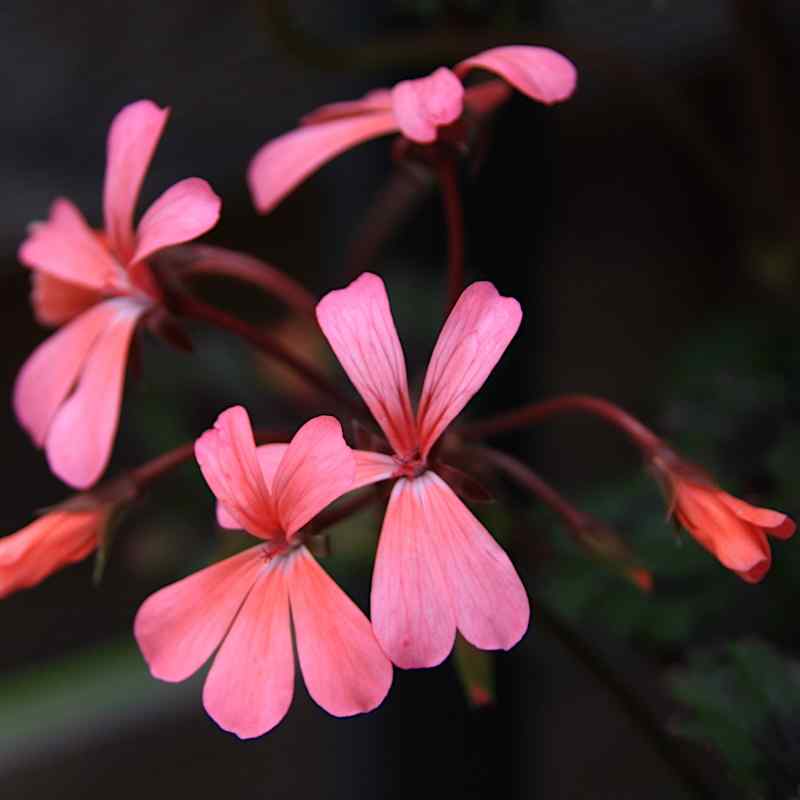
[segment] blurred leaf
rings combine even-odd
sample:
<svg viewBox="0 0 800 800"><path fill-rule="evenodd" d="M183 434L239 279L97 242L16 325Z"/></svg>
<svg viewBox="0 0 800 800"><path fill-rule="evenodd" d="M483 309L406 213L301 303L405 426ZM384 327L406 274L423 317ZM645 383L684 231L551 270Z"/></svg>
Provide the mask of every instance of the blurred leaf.
<svg viewBox="0 0 800 800"><path fill-rule="evenodd" d="M465 640L461 635L457 634L454 652L454 663L469 703L472 707L484 707L495 703L494 660L491 652L478 649Z"/></svg>

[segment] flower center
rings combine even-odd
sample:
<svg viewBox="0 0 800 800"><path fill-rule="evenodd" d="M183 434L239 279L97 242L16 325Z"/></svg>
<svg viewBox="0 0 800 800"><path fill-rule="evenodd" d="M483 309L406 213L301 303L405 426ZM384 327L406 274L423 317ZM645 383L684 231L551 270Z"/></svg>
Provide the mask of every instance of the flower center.
<svg viewBox="0 0 800 800"><path fill-rule="evenodd" d="M408 479L413 479L418 477L428 470L427 460L420 457L416 452L413 456L405 458L401 458L397 456L393 457L398 467L394 477L404 477Z"/></svg>

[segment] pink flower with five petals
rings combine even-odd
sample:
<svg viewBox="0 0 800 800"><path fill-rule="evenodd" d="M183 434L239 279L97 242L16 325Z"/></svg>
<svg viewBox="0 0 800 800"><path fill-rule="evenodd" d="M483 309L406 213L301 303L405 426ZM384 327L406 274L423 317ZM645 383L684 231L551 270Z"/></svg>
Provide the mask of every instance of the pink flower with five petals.
<svg viewBox="0 0 800 800"><path fill-rule="evenodd" d="M348 716L376 708L387 694L392 678L392 666L379 647L366 617L325 572L302 543L301 529L323 508L352 488L356 467L353 453L343 440L340 425L333 417L317 417L304 425L288 445L267 445L256 448L246 410L237 406L221 414L214 427L196 442L195 453L205 478L218 500L218 518L225 527L244 529L265 542L164 588L147 599L136 616L134 633L153 675L167 681L180 681L192 675L220 646L205 684L203 698L206 711L223 728L245 738L262 735L281 721L290 706L294 688L294 663L290 618L294 629L299 662L310 696L334 716Z"/></svg>
<svg viewBox="0 0 800 800"><path fill-rule="evenodd" d="M65 197L54 201L48 221L33 224L18 253L19 260L34 271L32 300L36 317L43 324L63 327L37 348L22 367L14 388L13 403L17 418L38 446L44 447L52 471L70 485L83 489L95 483L107 465L118 424L127 355L136 324L160 297L146 260L162 248L193 240L213 227L219 218L220 200L205 181L195 177L182 180L163 193L145 213L134 231L133 214L142 183L170 111L146 99L126 106L115 117L109 131L103 201L104 231L92 231L80 211Z"/></svg>
<svg viewBox="0 0 800 800"><path fill-rule="evenodd" d="M468 641L481 649L509 649L522 637L529 623L529 604L525 590L507 555L437 472L429 467L430 452L446 428L483 384L518 329L522 315L518 301L500 296L490 282L474 283L463 292L442 329L427 370L417 413L413 413L408 389L405 362L382 279L366 272L345 289L330 292L317 306L318 321L338 359L366 403L394 451L392 455L355 450L358 468L354 487L396 478L383 523L372 582L371 614L377 639L394 664L406 668L434 666L451 652L457 628Z"/></svg>
<svg viewBox="0 0 800 800"><path fill-rule="evenodd" d="M392 88L375 90L358 100L335 103L323 106L302 119L301 127L267 143L257 152L248 169L248 180L255 205L261 213L268 213L295 187L327 162L354 146L371 139L398 132L408 140L421 144L429 144L436 141L440 129L455 123L466 109L477 114L487 113L507 98L509 85L531 98L548 105L566 100L573 93L576 83L575 66L562 55L548 48L528 46L503 46L486 51L460 62L451 70L443 66L425 78L402 81ZM503 78L465 89L460 79L476 67L494 73Z"/></svg>

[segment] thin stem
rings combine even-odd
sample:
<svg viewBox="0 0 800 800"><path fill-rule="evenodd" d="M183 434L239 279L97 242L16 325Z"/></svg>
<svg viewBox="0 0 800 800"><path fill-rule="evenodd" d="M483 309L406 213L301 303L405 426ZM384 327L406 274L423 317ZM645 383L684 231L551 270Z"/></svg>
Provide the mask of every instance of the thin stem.
<svg viewBox="0 0 800 800"><path fill-rule="evenodd" d="M661 441L654 433L634 417L615 404L598 397L577 394L560 396L526 406L488 419L463 426L459 431L465 436L472 439L487 437L537 423L554 415L570 412L580 412L593 414L602 418L625 433L648 455L661 447Z"/></svg>
<svg viewBox="0 0 800 800"><path fill-rule="evenodd" d="M706 778L684 754L671 736L666 733L659 718L632 688L630 683L621 676L580 636L543 602L539 596L534 599L538 623L544 625L559 643L603 685L644 736L656 752L681 782L690 796L699 800L714 800L718 795L708 784Z"/></svg>
<svg viewBox="0 0 800 800"><path fill-rule="evenodd" d="M133 484L138 492L145 490L154 482L175 468L192 459L194 455L194 448L195 442L191 441L177 447L149 461L130 471L127 477ZM286 432L269 429L257 429L254 433L254 438L258 444L263 444L288 441L290 437Z"/></svg>
<svg viewBox="0 0 800 800"><path fill-rule="evenodd" d="M483 446L478 449L482 457L502 470L518 484L529 491L565 520L568 526L573 529L581 528L583 524L585 515L573 506L554 488L547 483L536 473L519 460L503 452L489 447Z"/></svg>
<svg viewBox="0 0 800 800"><path fill-rule="evenodd" d="M445 156L437 160L437 173L441 189L443 205L446 220L448 240L448 311L452 309L463 290L464 284L464 227L463 212L458 184L457 171L457 162L452 158Z"/></svg>
<svg viewBox="0 0 800 800"><path fill-rule="evenodd" d="M346 500L330 510L324 511L317 515L310 525L312 535L316 535L333 526L347 519L376 501L377 497L373 491L367 491Z"/></svg>
<svg viewBox="0 0 800 800"><path fill-rule="evenodd" d="M321 372L298 356L287 350L283 344L266 331L202 301L184 292L176 292L171 297L170 307L172 311L181 316L205 322L219 328L230 332L249 342L262 352L289 367L310 385L322 393L327 395L339 404L361 419L365 416L362 406L341 393Z"/></svg>
<svg viewBox="0 0 800 800"><path fill-rule="evenodd" d="M289 307L303 315L314 318L317 299L309 291L283 271L269 263L248 254L209 245L185 245L169 250L169 255L178 261L179 277L198 275L216 275L230 277L257 286L282 301Z"/></svg>

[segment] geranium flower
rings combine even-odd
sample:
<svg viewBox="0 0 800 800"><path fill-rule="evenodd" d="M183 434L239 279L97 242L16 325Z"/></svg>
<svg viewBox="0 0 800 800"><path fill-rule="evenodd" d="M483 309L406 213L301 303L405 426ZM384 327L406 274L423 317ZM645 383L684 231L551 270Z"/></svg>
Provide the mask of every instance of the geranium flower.
<svg viewBox="0 0 800 800"><path fill-rule="evenodd" d="M568 59L547 47L507 46L488 50L459 63L451 70L443 66L425 78L402 81L390 89L373 90L359 100L335 103L321 107L301 120L301 127L267 143L255 154L248 171L248 181L256 208L263 213L269 212L294 188L323 165L343 152L367 140L398 132L408 140L421 144L436 142L439 131L460 119L465 110L479 114L488 113L507 97L509 85L531 98L548 105L563 101L573 93L576 82L576 69ZM465 89L460 79L476 67L499 75L505 82L495 80Z"/></svg>
<svg viewBox="0 0 800 800"><path fill-rule="evenodd" d="M699 469L681 460L679 456L666 447L652 458L652 466L663 485L676 521L692 535L696 541L718 559L720 563L751 584L762 580L771 566L771 551L767 535L782 539L790 539L797 527L787 515L773 510L756 507L725 492L708 479Z"/></svg>
<svg viewBox="0 0 800 800"><path fill-rule="evenodd" d="M190 676L220 647L205 683L203 699L207 712L223 728L243 738L258 736L273 728L286 714L294 691L294 665L290 619L294 627L299 662L310 696L334 716L347 716L373 709L384 699L392 680L392 666L379 648L367 618L322 569L303 544L302 528L323 508L352 488L356 468L354 456L343 440L339 423L333 417L317 417L304 425L288 445L266 445L256 449L247 412L237 406L221 414L214 427L197 441L195 451L204 477L219 501L219 520L227 527L242 528L264 542L160 590L145 601L135 619L134 633L153 676L168 681L180 681Z"/></svg>
<svg viewBox="0 0 800 800"><path fill-rule="evenodd" d="M146 260L160 249L197 238L217 223L221 201L206 182L198 178L184 179L163 193L146 211L134 232L132 220L141 185L169 113L147 99L126 106L115 116L109 132L103 202L104 231L91 230L80 211L68 199L60 198L53 203L48 221L31 224L28 237L19 248L18 259L34 271L32 301L37 319L43 324L63 327L39 346L23 365L14 388L13 405L19 421L39 447L44 447L53 473L74 487L85 488L96 482L107 465L118 425L127 355L136 325L161 297Z"/></svg>
<svg viewBox="0 0 800 800"><path fill-rule="evenodd" d="M451 651L457 628L471 644L483 649L510 649L526 631L529 618L528 598L515 570L502 549L431 465L431 451L447 427L482 385L518 329L522 314L517 300L501 297L490 282L474 283L464 291L442 329L427 370L417 413L413 414L407 383L406 366L382 279L366 272L345 289L331 292L318 304L317 316L325 336L389 442L394 455L356 451L358 466L355 486L396 478L383 523L372 582L371 615L378 642L396 665L403 667L427 667L440 663Z"/></svg>

